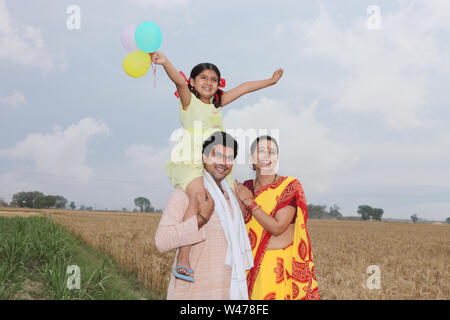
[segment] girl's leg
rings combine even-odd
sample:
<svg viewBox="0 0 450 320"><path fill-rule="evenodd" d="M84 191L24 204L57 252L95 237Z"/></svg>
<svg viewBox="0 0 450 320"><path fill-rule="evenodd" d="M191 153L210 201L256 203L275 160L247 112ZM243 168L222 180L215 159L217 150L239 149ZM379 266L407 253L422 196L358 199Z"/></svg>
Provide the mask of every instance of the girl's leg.
<svg viewBox="0 0 450 320"><path fill-rule="evenodd" d="M196 196L197 193L204 194L206 193L205 190L202 177L198 177L190 182L187 186L186 191L189 197L189 204L187 209L183 217L183 221L184 221L196 215L198 211L198 204ZM180 247L177 259L177 266L183 266L190 269L189 256L191 245L188 246ZM177 272L187 275L187 271L181 269Z"/></svg>

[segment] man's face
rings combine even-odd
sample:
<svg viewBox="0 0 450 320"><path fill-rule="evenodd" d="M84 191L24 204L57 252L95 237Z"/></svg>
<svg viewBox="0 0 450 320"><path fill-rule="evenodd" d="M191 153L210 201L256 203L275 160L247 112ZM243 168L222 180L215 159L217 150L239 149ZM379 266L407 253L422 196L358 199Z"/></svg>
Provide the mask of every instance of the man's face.
<svg viewBox="0 0 450 320"><path fill-rule="evenodd" d="M217 145L212 148L212 150L208 156L203 155L203 165L206 171L211 174L215 181L220 181L224 179L231 171L233 166L234 156L234 152L233 148L222 146L224 145Z"/></svg>

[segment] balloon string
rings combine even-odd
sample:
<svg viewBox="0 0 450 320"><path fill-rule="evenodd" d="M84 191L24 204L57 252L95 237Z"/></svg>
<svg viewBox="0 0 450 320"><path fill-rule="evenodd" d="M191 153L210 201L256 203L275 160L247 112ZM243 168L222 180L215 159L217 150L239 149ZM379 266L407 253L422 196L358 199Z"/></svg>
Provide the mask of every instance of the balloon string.
<svg viewBox="0 0 450 320"><path fill-rule="evenodd" d="M152 61L151 65L153 70L154 78L154 88L156 88L156 67L153 63Z"/></svg>
<svg viewBox="0 0 450 320"><path fill-rule="evenodd" d="M149 53L149 54L151 58L151 66L153 70L154 78L154 86L156 89L156 65L154 65L153 60L154 51L153 53Z"/></svg>

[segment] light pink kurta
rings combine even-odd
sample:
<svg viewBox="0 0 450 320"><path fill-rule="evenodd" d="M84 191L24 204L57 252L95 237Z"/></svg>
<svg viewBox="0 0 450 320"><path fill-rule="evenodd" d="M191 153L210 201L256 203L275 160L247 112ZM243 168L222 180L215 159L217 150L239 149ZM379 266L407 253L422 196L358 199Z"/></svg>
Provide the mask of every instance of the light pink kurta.
<svg viewBox="0 0 450 320"><path fill-rule="evenodd" d="M183 222L182 219L189 203L189 198L185 192L177 188L172 193L169 198L156 233L155 239L157 248L162 252L188 245L192 245L190 252L190 265L194 272L192 275L195 279L193 283L176 278L171 273L167 296L168 300L182 299L195 300L206 300L211 299L222 300L229 299L229 294L231 279L231 267L225 264L226 253L228 245L218 215L214 212L211 216L210 220L202 228L198 229L197 219L196 215ZM174 266L175 268L176 258L175 256Z"/></svg>

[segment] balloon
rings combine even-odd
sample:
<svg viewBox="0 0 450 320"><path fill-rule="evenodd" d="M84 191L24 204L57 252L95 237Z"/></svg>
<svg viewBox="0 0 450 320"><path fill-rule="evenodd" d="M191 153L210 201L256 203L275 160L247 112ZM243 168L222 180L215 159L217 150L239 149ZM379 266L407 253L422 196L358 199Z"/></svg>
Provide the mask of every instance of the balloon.
<svg viewBox="0 0 450 320"><path fill-rule="evenodd" d="M137 24L127 24L122 31L120 36L121 42L123 46L127 51L132 52L137 51L139 50L135 42L135 36L134 38L136 27L137 29Z"/></svg>
<svg viewBox="0 0 450 320"><path fill-rule="evenodd" d="M124 59L123 64L123 68L127 74L133 77L140 77L144 75L148 70L151 64L151 59L149 54L142 51L136 51L131 53Z"/></svg>
<svg viewBox="0 0 450 320"><path fill-rule="evenodd" d="M162 34L160 29L158 25L152 22L148 21L144 21L137 26L135 33L135 42L138 48L143 51L148 53L152 53L158 50L161 44L162 38Z"/></svg>

